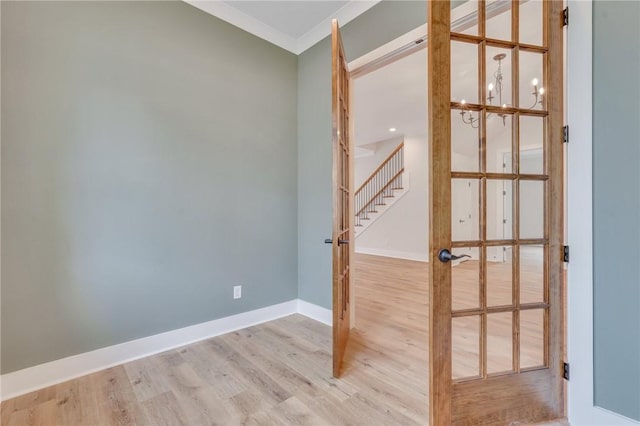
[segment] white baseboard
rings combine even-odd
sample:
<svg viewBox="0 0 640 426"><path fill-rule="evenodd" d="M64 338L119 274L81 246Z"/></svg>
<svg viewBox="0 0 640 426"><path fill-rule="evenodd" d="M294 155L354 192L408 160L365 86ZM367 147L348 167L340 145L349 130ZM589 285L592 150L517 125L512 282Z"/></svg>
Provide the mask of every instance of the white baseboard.
<svg viewBox="0 0 640 426"><path fill-rule="evenodd" d="M360 247L356 246L355 251L357 253L373 255L395 258L424 262L428 262L428 252L423 253L409 252L400 251L394 250L389 250L373 248Z"/></svg>
<svg viewBox="0 0 640 426"><path fill-rule="evenodd" d="M332 311L300 300L296 299L290 301L182 328L68 357L5 374L0 377L0 397L2 401L111 367L220 335L237 330L300 312L302 314L329 325Z"/></svg>
<svg viewBox="0 0 640 426"><path fill-rule="evenodd" d="M325 324L331 327L333 318L332 310L298 299L298 313L315 320Z"/></svg>

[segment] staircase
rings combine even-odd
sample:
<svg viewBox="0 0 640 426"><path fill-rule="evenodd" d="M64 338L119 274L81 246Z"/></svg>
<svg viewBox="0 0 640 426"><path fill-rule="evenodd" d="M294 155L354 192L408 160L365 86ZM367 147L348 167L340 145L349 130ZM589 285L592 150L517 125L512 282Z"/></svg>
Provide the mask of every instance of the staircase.
<svg viewBox="0 0 640 426"><path fill-rule="evenodd" d="M406 193L408 184L406 177L403 187L404 167L404 142L397 146L393 151L355 192L355 232L357 237L360 234L396 202L400 197Z"/></svg>

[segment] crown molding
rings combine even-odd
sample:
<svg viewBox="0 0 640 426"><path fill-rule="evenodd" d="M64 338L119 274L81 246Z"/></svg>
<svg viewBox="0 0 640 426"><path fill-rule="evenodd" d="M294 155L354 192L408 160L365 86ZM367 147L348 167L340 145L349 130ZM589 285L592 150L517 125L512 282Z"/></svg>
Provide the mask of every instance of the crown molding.
<svg viewBox="0 0 640 426"><path fill-rule="evenodd" d="M237 27L284 49L297 54L297 40L279 31L257 19L252 17L229 5L221 1L215 0L211 1L203 0L182 0L185 2L203 11L229 23Z"/></svg>
<svg viewBox="0 0 640 426"><path fill-rule="evenodd" d="M339 24L343 26L371 8L382 0L352 0L336 12L331 16L325 19L309 31L298 38L297 43L296 54L300 54L323 39L331 33L331 23L332 19L337 19Z"/></svg>
<svg viewBox="0 0 640 426"><path fill-rule="evenodd" d="M284 49L298 55L314 45L331 33L331 19L337 19L342 26L354 19L381 1L379 0L352 0L344 6L303 35L296 39L233 7L219 0L182 0L185 2L201 10Z"/></svg>

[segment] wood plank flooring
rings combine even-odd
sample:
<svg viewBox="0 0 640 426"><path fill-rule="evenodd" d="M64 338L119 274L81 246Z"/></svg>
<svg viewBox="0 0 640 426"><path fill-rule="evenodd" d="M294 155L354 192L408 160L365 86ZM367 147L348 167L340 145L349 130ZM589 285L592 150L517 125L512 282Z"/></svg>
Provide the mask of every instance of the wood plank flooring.
<svg viewBox="0 0 640 426"><path fill-rule="evenodd" d="M356 323L347 350L343 377L338 380L331 378L331 328L300 315L291 316L231 333L102 371L3 402L1 409L1 425L214 425L428 425L427 328L427 264L373 256L356 255Z"/></svg>

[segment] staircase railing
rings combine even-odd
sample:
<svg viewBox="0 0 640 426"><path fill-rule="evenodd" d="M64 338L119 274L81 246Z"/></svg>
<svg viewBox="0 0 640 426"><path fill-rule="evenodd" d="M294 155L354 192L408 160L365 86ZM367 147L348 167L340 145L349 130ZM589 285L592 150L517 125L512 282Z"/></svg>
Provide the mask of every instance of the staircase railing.
<svg viewBox="0 0 640 426"><path fill-rule="evenodd" d="M357 190L355 193L355 226L362 226L362 221L366 220L370 220L369 214L377 212L376 208L381 205L385 205L385 198L393 197L393 190L398 189L402 189L402 178L404 170L404 142L397 146L393 152L389 155Z"/></svg>

